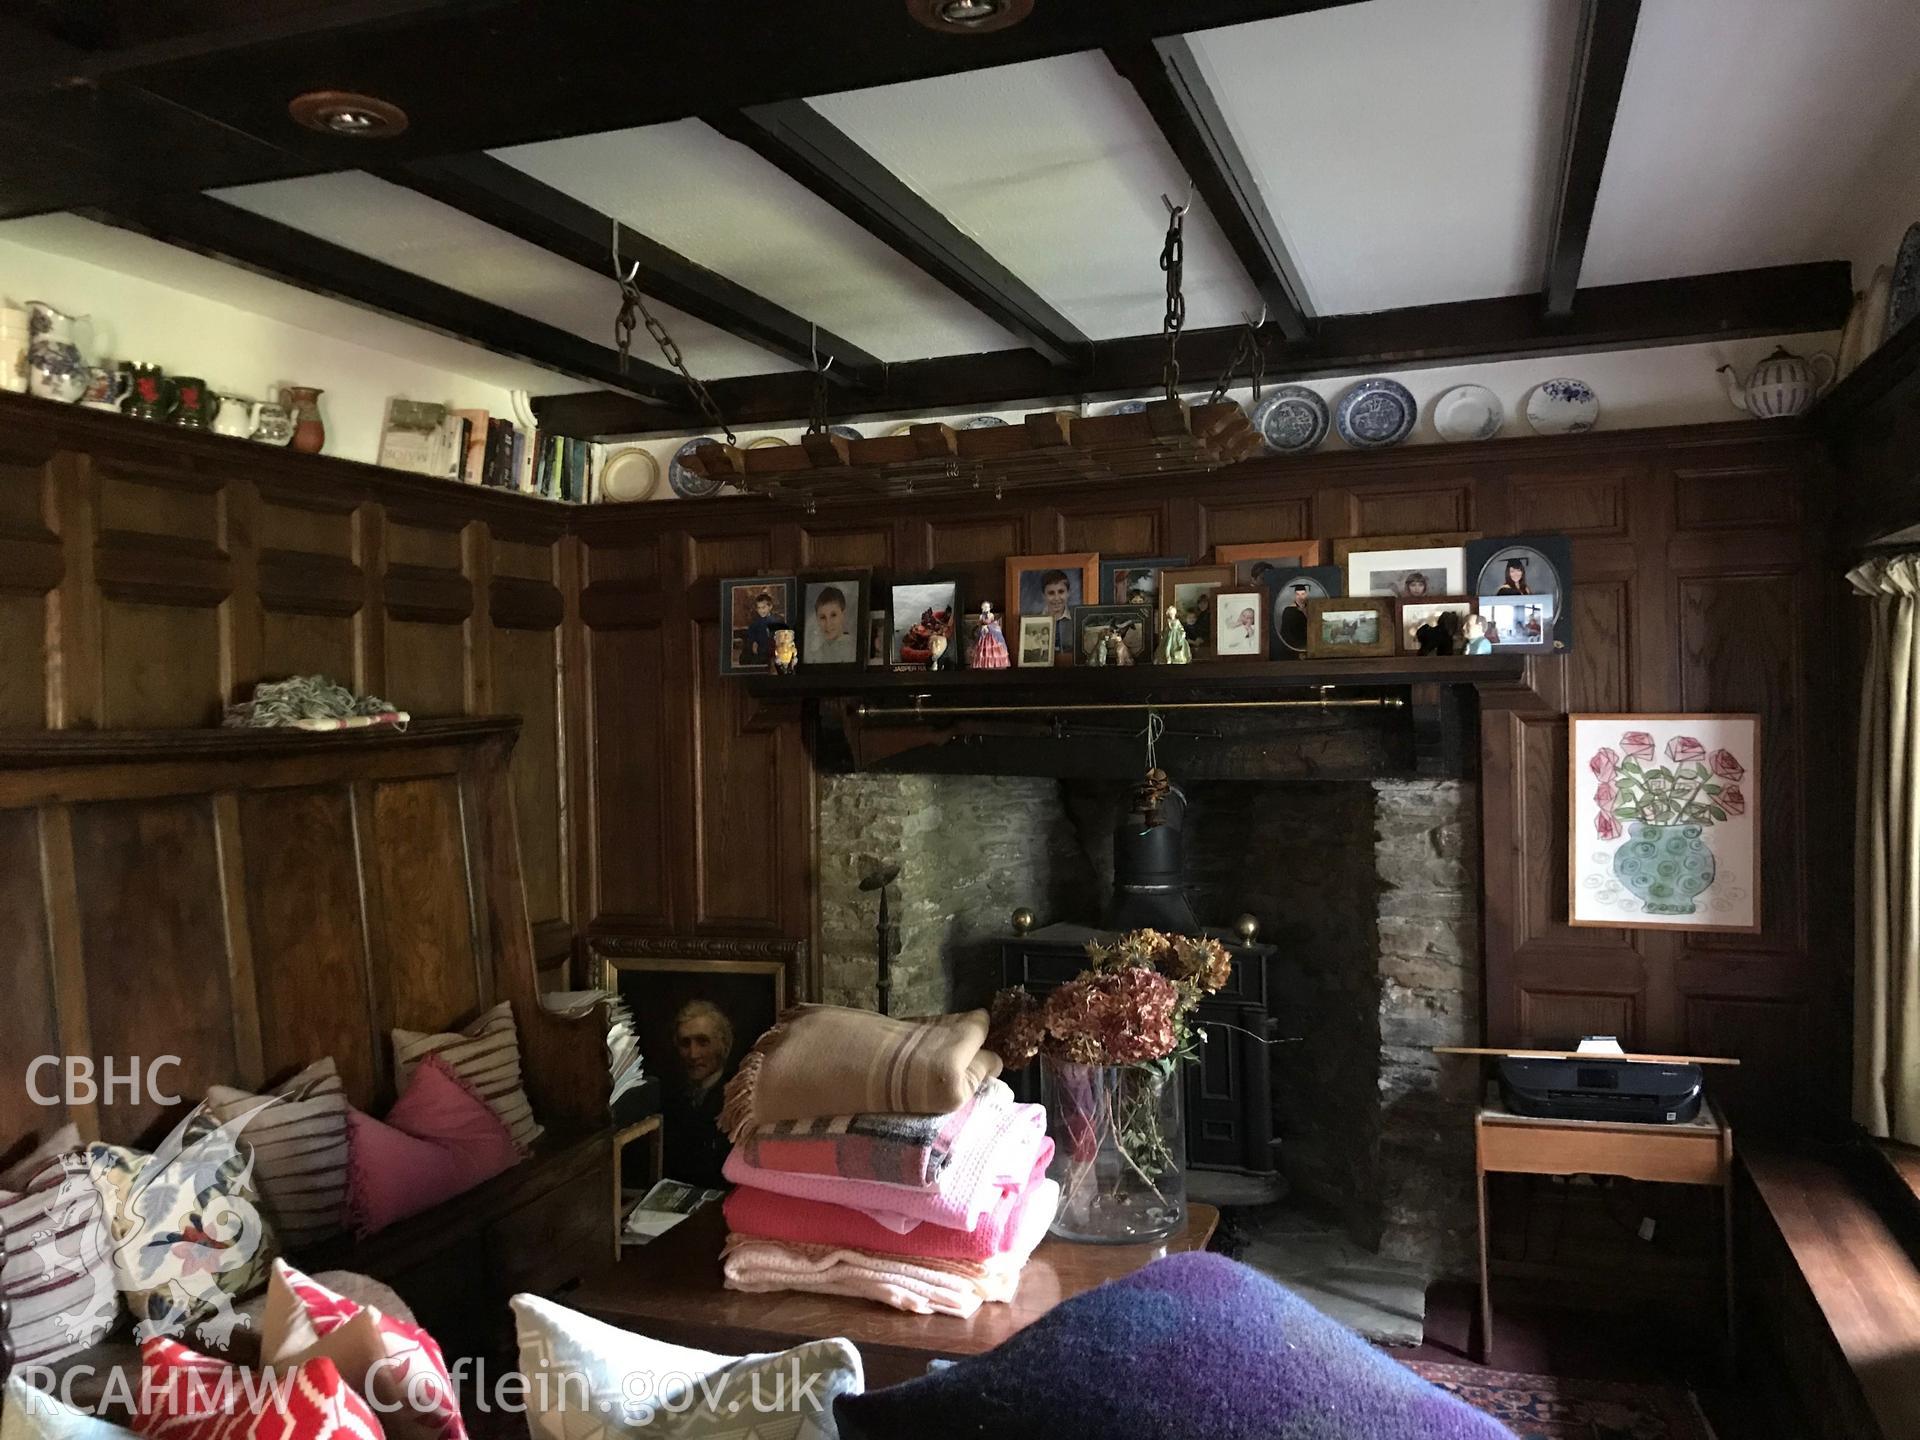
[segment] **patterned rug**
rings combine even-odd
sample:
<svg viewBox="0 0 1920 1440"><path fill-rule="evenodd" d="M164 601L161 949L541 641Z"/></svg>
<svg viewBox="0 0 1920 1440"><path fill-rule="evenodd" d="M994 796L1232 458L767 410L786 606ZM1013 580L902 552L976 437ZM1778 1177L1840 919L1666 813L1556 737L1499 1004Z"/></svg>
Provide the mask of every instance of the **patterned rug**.
<svg viewBox="0 0 1920 1440"><path fill-rule="evenodd" d="M1475 1366L1403 1361L1420 1376L1507 1424L1522 1440L1715 1440L1691 1393L1678 1387L1578 1380L1491 1370Z"/></svg>

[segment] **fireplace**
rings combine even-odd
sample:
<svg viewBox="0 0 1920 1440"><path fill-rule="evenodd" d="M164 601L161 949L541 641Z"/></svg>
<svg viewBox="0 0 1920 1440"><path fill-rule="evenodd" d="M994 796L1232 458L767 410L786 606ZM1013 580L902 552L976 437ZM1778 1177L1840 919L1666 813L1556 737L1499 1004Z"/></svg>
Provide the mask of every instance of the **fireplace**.
<svg viewBox="0 0 1920 1440"><path fill-rule="evenodd" d="M1237 1032L1264 1015L1271 1042L1260 1051L1268 1094L1242 1112L1265 1116L1271 1161L1299 1196L1336 1214L1355 1238L1389 1258L1423 1264L1433 1273L1466 1273L1473 1222L1471 1113L1476 1082L1472 1066L1441 1066L1431 1045L1475 1042L1479 1028L1478 852L1476 787L1461 778L1284 778L1185 780L1186 898L1199 922L1231 939L1234 919L1251 913L1263 945L1238 960L1259 969L1239 983ZM873 1005L875 897L859 881L884 865L900 866L892 894L901 947L891 969L895 1014L984 1004L1002 980L1006 957L1023 953L1008 917L1026 907L1041 925L1100 925L1113 899L1113 833L1132 803L1134 780L969 773L823 773L819 790L819 897L825 999L838 1003Z"/></svg>

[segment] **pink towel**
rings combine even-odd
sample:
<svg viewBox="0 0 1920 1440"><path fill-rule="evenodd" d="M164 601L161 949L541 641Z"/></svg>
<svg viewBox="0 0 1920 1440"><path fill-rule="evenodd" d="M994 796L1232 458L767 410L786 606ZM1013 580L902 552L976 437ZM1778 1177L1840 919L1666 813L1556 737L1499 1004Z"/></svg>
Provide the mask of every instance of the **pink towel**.
<svg viewBox="0 0 1920 1440"><path fill-rule="evenodd" d="M1038 1104L978 1105L955 1141L950 1158L931 1188L770 1169L754 1164L737 1146L723 1164L727 1181L798 1199L820 1201L864 1212L892 1232L903 1233L922 1223L964 1230L975 1229L1051 1160L1054 1145L1046 1133L1046 1111Z"/></svg>
<svg viewBox="0 0 1920 1440"><path fill-rule="evenodd" d="M752 1165L761 1169L874 1181L920 1187L931 1186L947 1164L960 1134L979 1106L1007 1107L1014 1103L1011 1090L1002 1080L989 1080L959 1109L938 1115L879 1112L788 1120L760 1126L736 1148Z"/></svg>
<svg viewBox="0 0 1920 1440"><path fill-rule="evenodd" d="M1044 1236L1058 1206L1059 1186L1042 1178L1045 1166L1038 1166L1031 1184L1011 1194L972 1231L924 1223L899 1234L859 1211L815 1200L791 1198L748 1186L734 1189L724 1203L724 1214L730 1230L749 1237L856 1250L885 1255L984 1261L1002 1255L1028 1256Z"/></svg>
<svg viewBox="0 0 1920 1440"><path fill-rule="evenodd" d="M795 1245L730 1234L723 1252L724 1288L749 1293L794 1291L871 1299L909 1313L971 1316L985 1302L1011 1301L1019 1284L1020 1267L1001 1260L979 1264L917 1261L821 1246Z"/></svg>

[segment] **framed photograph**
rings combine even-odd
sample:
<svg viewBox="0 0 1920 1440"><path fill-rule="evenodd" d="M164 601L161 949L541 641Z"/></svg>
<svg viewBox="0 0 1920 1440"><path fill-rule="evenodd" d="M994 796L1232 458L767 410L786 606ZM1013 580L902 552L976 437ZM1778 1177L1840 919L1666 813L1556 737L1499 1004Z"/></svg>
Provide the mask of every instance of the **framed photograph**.
<svg viewBox="0 0 1920 1440"><path fill-rule="evenodd" d="M1432 656L1460 655L1467 653L1469 619L1475 612L1473 598L1464 596L1447 596L1429 600L1400 600L1398 613L1399 643L1401 654Z"/></svg>
<svg viewBox="0 0 1920 1440"><path fill-rule="evenodd" d="M1018 667L1049 667L1054 664L1056 632L1054 622L1043 615L1021 618L1018 623L1018 645L1016 661Z"/></svg>
<svg viewBox="0 0 1920 1440"><path fill-rule="evenodd" d="M1570 540L1560 535L1535 535L1476 540L1466 547L1469 582L1468 592L1480 601L1479 609L1491 622L1498 607L1497 624L1503 639L1492 641L1495 650L1563 651L1572 648L1571 594L1572 556Z"/></svg>
<svg viewBox="0 0 1920 1440"><path fill-rule="evenodd" d="M887 663L905 668L926 668L933 659L937 647L932 642L936 635L945 637L946 645L941 654L942 667L961 664L961 648L956 639L961 596L957 578L923 575L895 581L889 587L890 632Z"/></svg>
<svg viewBox="0 0 1920 1440"><path fill-rule="evenodd" d="M1467 593L1465 548L1441 546L1388 550L1355 550L1347 558L1346 592L1350 596L1384 596L1415 601Z"/></svg>
<svg viewBox="0 0 1920 1440"><path fill-rule="evenodd" d="M779 960L723 960L603 957L611 984L630 1009L647 1071L661 1076L664 1177L705 1186L721 1185L720 1168L730 1147L717 1126L725 1087L758 1037L775 1024L786 1005L786 963Z"/></svg>
<svg viewBox="0 0 1920 1440"><path fill-rule="evenodd" d="M719 610L724 622L721 631L720 675L764 674L769 671L773 657L775 631L792 628L796 605L796 579L790 577L722 579Z"/></svg>
<svg viewBox="0 0 1920 1440"><path fill-rule="evenodd" d="M1331 541L1331 562L1345 570L1353 553L1359 551L1464 548L1467 544L1480 538L1480 531L1464 532L1435 532L1375 537L1346 537Z"/></svg>
<svg viewBox="0 0 1920 1440"><path fill-rule="evenodd" d="M1571 925L1755 933L1761 929L1760 814L1762 787L1759 723L1756 715L1573 715L1569 718L1569 892Z"/></svg>
<svg viewBox="0 0 1920 1440"><path fill-rule="evenodd" d="M890 612L886 609L869 609L868 615L867 663L869 667L883 667L888 664L889 648L891 635Z"/></svg>
<svg viewBox="0 0 1920 1440"><path fill-rule="evenodd" d="M1005 601L1008 615L1022 619L1043 615L1054 623L1056 664L1072 664L1076 639L1072 610L1075 606L1093 602L1099 591L1099 556L1094 552L1068 554L1010 557L1005 562Z"/></svg>
<svg viewBox="0 0 1920 1440"><path fill-rule="evenodd" d="M1264 589L1274 570L1290 571L1321 565L1325 558L1325 545L1319 540L1296 540L1213 546L1213 563L1231 566L1235 583Z"/></svg>
<svg viewBox="0 0 1920 1440"><path fill-rule="evenodd" d="M1160 612L1156 633L1169 622L1164 611L1171 604L1186 630L1190 651L1195 659L1208 658L1213 654L1214 631L1213 608L1214 598L1221 589L1234 583L1230 566L1196 566L1166 569L1161 574Z"/></svg>
<svg viewBox="0 0 1920 1440"><path fill-rule="evenodd" d="M1390 656L1396 653L1396 601L1387 597L1336 597L1308 601L1307 654L1315 658L1344 658Z"/></svg>
<svg viewBox="0 0 1920 1440"><path fill-rule="evenodd" d="M1076 664L1087 665L1149 663L1152 643L1152 610L1145 604L1125 605L1086 605L1075 607L1074 616L1076 631ZM1127 659L1116 662L1107 646L1109 636L1117 636L1124 648Z"/></svg>
<svg viewBox="0 0 1920 1440"><path fill-rule="evenodd" d="M1267 593L1264 587L1241 589L1229 587L1218 591L1214 601L1214 656L1219 659L1266 659L1270 623L1267 613Z"/></svg>
<svg viewBox="0 0 1920 1440"><path fill-rule="evenodd" d="M1267 588L1271 639L1270 654L1272 658L1303 658L1307 655L1308 603L1312 600L1340 596L1344 590L1342 570L1335 566L1313 566L1287 571L1268 572Z"/></svg>
<svg viewBox="0 0 1920 1440"><path fill-rule="evenodd" d="M860 618L868 613L869 575L864 571L850 571L797 576L801 603L798 631L800 665L806 669L855 670L864 668L868 651L868 637L861 633Z"/></svg>
<svg viewBox="0 0 1920 1440"><path fill-rule="evenodd" d="M1121 559L1103 559L1099 566L1100 577L1098 603L1112 605L1143 604L1155 611L1159 588L1159 574L1163 569L1184 567L1188 562L1186 557L1137 557Z"/></svg>

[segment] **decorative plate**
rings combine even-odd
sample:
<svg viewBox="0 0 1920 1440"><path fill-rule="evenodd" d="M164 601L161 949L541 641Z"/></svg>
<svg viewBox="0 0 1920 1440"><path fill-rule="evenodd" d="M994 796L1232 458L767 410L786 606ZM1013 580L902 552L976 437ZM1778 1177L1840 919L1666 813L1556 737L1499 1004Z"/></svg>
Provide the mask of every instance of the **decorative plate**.
<svg viewBox="0 0 1920 1440"><path fill-rule="evenodd" d="M786 446L793 443L786 439L775 435L762 435L749 442L745 448L754 449Z"/></svg>
<svg viewBox="0 0 1920 1440"><path fill-rule="evenodd" d="M709 442L712 437L700 436L688 440L677 449L668 469L669 484L675 494L682 498L707 498L719 493L722 482L707 478L688 468L684 462L698 446Z"/></svg>
<svg viewBox="0 0 1920 1440"><path fill-rule="evenodd" d="M600 475L600 496L602 500L612 502L642 501L651 498L662 476L658 462L649 451L641 447L632 447L615 452L605 464Z"/></svg>
<svg viewBox="0 0 1920 1440"><path fill-rule="evenodd" d="M1601 412L1596 393L1583 380L1561 377L1542 382L1530 393L1525 410L1527 421L1535 433L1545 435L1580 433L1593 429Z"/></svg>
<svg viewBox="0 0 1920 1440"><path fill-rule="evenodd" d="M850 440L857 440L865 438L862 432L853 426L845 424L828 426L828 433L844 437Z"/></svg>
<svg viewBox="0 0 1920 1440"><path fill-rule="evenodd" d="M1335 413L1335 422L1341 437L1354 447L1364 449L1383 448L1399 444L1409 436L1418 420L1418 405L1406 387L1384 376L1359 381L1342 396Z"/></svg>
<svg viewBox="0 0 1920 1440"><path fill-rule="evenodd" d="M1119 402L1108 406L1100 413L1104 415L1119 415L1139 413L1144 411L1148 402L1139 399Z"/></svg>
<svg viewBox="0 0 1920 1440"><path fill-rule="evenodd" d="M1331 415L1326 400L1307 386L1289 384L1278 387L1259 402L1250 416L1253 426L1262 436L1268 449L1278 453L1302 453L1314 450L1324 442L1331 425Z"/></svg>
<svg viewBox="0 0 1920 1440"><path fill-rule="evenodd" d="M1498 396L1484 386L1468 384L1455 387L1443 393L1435 402L1433 420L1437 433L1446 441L1474 441L1491 439L1503 428L1506 418L1504 408Z"/></svg>
<svg viewBox="0 0 1920 1440"><path fill-rule="evenodd" d="M913 425L919 422L908 422L900 425L888 432L890 437L897 437L909 435L913 429Z"/></svg>
<svg viewBox="0 0 1920 1440"><path fill-rule="evenodd" d="M1000 427L1008 425L1008 421L1000 417L991 415L977 415L969 418L959 423L955 428L965 430Z"/></svg>
<svg viewBox="0 0 1920 1440"><path fill-rule="evenodd" d="M1916 221L1906 232L1894 263L1886 334L1889 339L1920 313L1920 221Z"/></svg>

